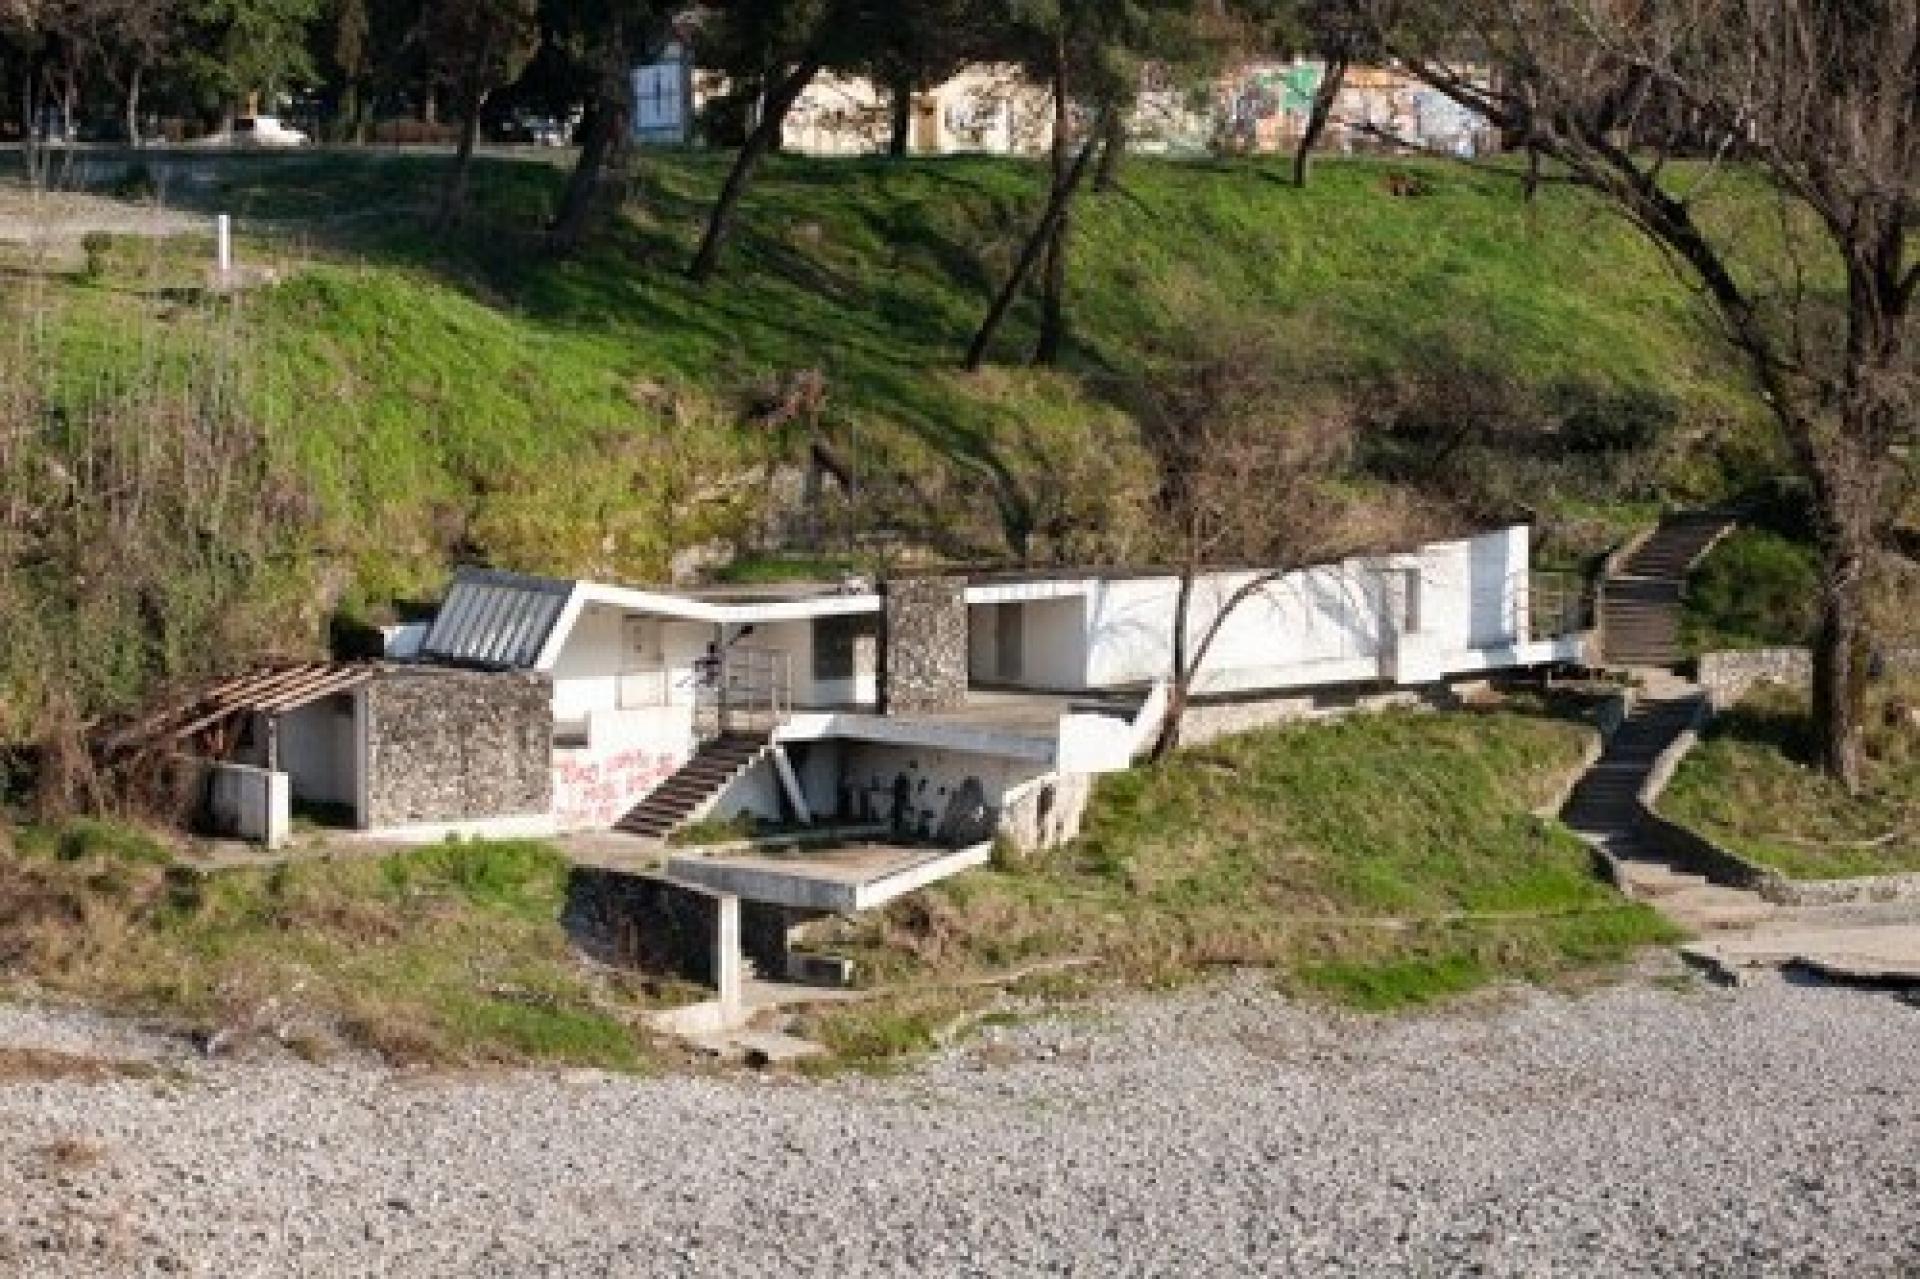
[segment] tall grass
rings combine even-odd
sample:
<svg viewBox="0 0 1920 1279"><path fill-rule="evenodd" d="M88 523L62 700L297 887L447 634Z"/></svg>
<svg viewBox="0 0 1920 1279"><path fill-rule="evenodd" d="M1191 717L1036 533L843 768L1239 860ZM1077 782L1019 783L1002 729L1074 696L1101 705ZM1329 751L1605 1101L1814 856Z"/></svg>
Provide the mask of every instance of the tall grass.
<svg viewBox="0 0 1920 1279"><path fill-rule="evenodd" d="M158 685L190 679L261 654L309 649L320 633L317 618L299 613L320 567L309 553L315 514L287 446L291 400L282 370L253 337L247 301L174 290L157 282L167 265L156 255L149 275L110 296L83 298L49 287L26 287L1 298L9 321L0 360L0 741L34 740L42 747L41 799L54 807L75 803L77 738L88 724L135 704Z"/></svg>

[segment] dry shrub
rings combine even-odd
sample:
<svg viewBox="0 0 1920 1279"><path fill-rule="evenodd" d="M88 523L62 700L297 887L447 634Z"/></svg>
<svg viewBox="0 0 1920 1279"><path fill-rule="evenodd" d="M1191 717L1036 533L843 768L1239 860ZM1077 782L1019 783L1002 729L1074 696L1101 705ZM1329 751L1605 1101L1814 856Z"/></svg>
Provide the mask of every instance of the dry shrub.
<svg viewBox="0 0 1920 1279"><path fill-rule="evenodd" d="M27 743L36 809L44 817L127 810L124 780L103 778L87 744L104 717L133 709L155 689L193 682L231 665L236 657L286 645L287 609L312 604L307 559L293 553L307 543L319 517L276 428L277 390L256 359L238 306L210 303L167 321L136 304L92 334L105 352L95 373L60 343L58 323L18 324L0 345L0 743Z"/></svg>
<svg viewBox="0 0 1920 1279"><path fill-rule="evenodd" d="M104 1146L88 1139L72 1136L58 1138L39 1147L37 1153L50 1164L63 1171L74 1172L89 1169L98 1165L105 1160L107 1152Z"/></svg>
<svg viewBox="0 0 1920 1279"><path fill-rule="evenodd" d="M0 1046L0 1082L33 1082L74 1080L89 1081L113 1079L128 1073L130 1064L95 1056L41 1048Z"/></svg>

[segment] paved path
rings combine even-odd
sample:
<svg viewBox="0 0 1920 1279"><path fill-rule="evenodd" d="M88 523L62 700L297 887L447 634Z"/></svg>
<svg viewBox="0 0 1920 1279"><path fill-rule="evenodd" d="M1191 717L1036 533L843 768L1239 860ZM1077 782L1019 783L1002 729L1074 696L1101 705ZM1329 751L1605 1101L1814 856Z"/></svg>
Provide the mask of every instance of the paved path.
<svg viewBox="0 0 1920 1279"><path fill-rule="evenodd" d="M1647 684L1627 720L1609 742L1603 755L1578 783L1561 811L1562 821L1610 857L1626 893L1653 904L1689 932L1749 927L1772 918L1777 909L1757 894L1717 884L1676 864L1648 835L1640 796L1660 756L1700 717L1703 693L1696 686L1662 672L1639 672Z"/></svg>

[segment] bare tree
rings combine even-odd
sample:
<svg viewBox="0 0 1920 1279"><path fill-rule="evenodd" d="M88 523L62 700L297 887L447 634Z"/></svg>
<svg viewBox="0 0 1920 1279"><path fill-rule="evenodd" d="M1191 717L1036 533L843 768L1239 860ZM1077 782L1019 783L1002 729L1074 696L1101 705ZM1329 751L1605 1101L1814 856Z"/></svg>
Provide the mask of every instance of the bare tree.
<svg viewBox="0 0 1920 1279"><path fill-rule="evenodd" d="M1208 346L1154 361L1138 389L1143 434L1161 479L1155 503L1161 541L1178 583L1172 628L1167 710L1152 755L1158 761L1178 748L1187 711L1214 645L1229 622L1248 605L1277 598L1291 575L1306 567L1390 543L1411 525L1392 504L1348 502L1328 482L1349 454L1354 424L1349 411L1336 404L1300 403L1276 343L1264 334L1226 328Z"/></svg>
<svg viewBox="0 0 1920 1279"><path fill-rule="evenodd" d="M1920 4L1913 0L1665 0L1656 6L1603 0L1460 0L1429 28L1375 9L1378 31L1426 81L1563 166L1572 179L1600 193L1698 285L1727 341L1744 362L1811 489L1824 561L1814 697L1822 767L1851 789L1860 786L1867 566L1882 532L1895 445L1913 423L1915 374L1908 324L1920 274L1907 239L1920 214ZM1479 58L1517 73L1480 84L1450 60L1466 25ZM1712 204L1711 194L1737 183L1741 199ZM1759 201L1772 202L1765 217L1740 216Z"/></svg>

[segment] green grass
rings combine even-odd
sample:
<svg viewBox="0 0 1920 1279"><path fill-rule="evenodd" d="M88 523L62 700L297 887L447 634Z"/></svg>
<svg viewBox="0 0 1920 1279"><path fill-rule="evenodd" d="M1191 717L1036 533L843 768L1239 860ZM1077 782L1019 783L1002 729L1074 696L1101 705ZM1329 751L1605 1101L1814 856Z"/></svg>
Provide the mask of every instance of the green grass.
<svg viewBox="0 0 1920 1279"><path fill-rule="evenodd" d="M1269 967L1287 987L1367 1008L1397 1007L1441 999L1502 978L1537 980L1614 961L1671 933L1655 914L1624 900L1595 878L1589 852L1569 833L1532 814L1579 763L1591 731L1568 722L1509 712L1433 714L1395 713L1249 734L1184 753L1167 764L1102 779L1082 838L1066 848L949 881L851 927L839 939L878 983L1002 972L1048 957L1090 956L1104 977L1146 986L1172 985L1219 966ZM910 1024L864 1009L859 1034L910 1040Z"/></svg>
<svg viewBox="0 0 1920 1279"><path fill-rule="evenodd" d="M722 277L703 292L679 274L726 158L681 155L641 160L630 214L581 259L557 263L539 249L538 226L556 201L561 174L546 164L483 163L478 213L462 233L439 236L405 210L429 207L441 168L429 158L272 157L237 163L213 194L179 193L252 219L309 218L308 230L270 229L253 253L285 258L289 283L249 298L244 323L274 385L263 391L337 542L361 568L357 586L375 599L438 583L449 536L462 536L491 558L536 569L658 577L673 550L740 531L753 501L687 500L719 475L796 447L739 424L743 407L782 375L817 367L829 380L828 427L872 475L905 474L936 515L987 548L1066 519L1083 542L1125 536L1125 509L1054 511L1053 481L1070 478L1124 504L1144 460L1110 386L1154 339L1197 323L1269 325L1283 335L1300 398L1416 399L1433 379L1460 374L1529 399L1542 422L1603 443L1640 422L1730 423L1749 413L1741 390L1660 259L1577 194L1556 189L1528 209L1505 178L1427 165L1431 196L1394 198L1381 179L1404 162L1329 163L1304 193L1269 162L1138 162L1123 193L1090 201L1076 219L1073 353L1060 373L1020 369L1033 315L1023 308L1004 340L1006 367L973 379L956 372L957 357L1012 257L1041 191L1040 170L1020 161L956 159L911 162L775 160L754 190ZM103 283L54 291L63 355L76 395L148 332L135 323L153 294L150 256L129 245ZM165 297L154 302L172 338L190 346L199 318ZM1578 484L1530 497L1579 504Z"/></svg>
<svg viewBox="0 0 1920 1279"><path fill-rule="evenodd" d="M1909 682L1903 687L1876 686L1869 700L1866 786L1854 797L1812 767L1811 723L1805 693L1763 686L1713 722L1699 746L1681 764L1660 803L1663 812L1752 861L1793 878L1826 880L1920 870L1920 729L1894 724L1888 710L1920 706L1920 685Z"/></svg>
<svg viewBox="0 0 1920 1279"><path fill-rule="evenodd" d="M589 971L573 953L559 919L566 900L569 867L557 851L535 843L451 843L383 857L297 862L271 869L197 873L168 866L164 851L136 833L93 825L51 833L29 832L11 854L0 841L0 989L56 991L114 1009L162 1017L190 1030L274 1037L312 1056L343 1045L406 1063L566 1063L627 1070L645 1067L651 1054L630 1020L654 1001L642 983Z"/></svg>
<svg viewBox="0 0 1920 1279"><path fill-rule="evenodd" d="M1683 640L1690 652L1805 645L1818 625L1820 571L1816 548L1767 529L1740 528L1720 541L1689 577L1683 615Z"/></svg>
<svg viewBox="0 0 1920 1279"><path fill-rule="evenodd" d="M234 431L261 444L242 505L271 517L215 542L234 553L201 557L187 510L128 540L167 552L109 557L150 577L92 603L64 596L100 566L55 561L48 582L17 573L4 612L38 622L0 640L0 733L27 733L64 688L82 717L139 703L154 684L202 676L209 656L317 647L331 615L376 622L440 593L455 559L560 575L658 581L691 549L735 557L719 575L748 583L874 567L849 534L891 529L884 546L972 559L1126 560L1153 554L1143 523L1154 484L1126 386L1153 373L1156 350L1229 328L1266 332L1293 409L1351 416L1365 429L1340 493L1390 510L1438 505L1474 521L1537 512L1545 558L1578 564L1622 536L1648 502L1726 487L1724 460L1752 469L1756 415L1743 382L1664 263L1583 194L1554 186L1528 207L1507 177L1423 163L1429 195L1397 198L1384 179L1409 161L1329 162L1303 193L1276 162L1139 160L1120 192L1092 199L1075 215L1070 346L1058 370L1027 367L1036 311L1023 301L985 373L963 375L958 358L1044 194L1040 165L988 158L822 161L778 157L755 186L720 277L699 290L682 273L727 156L642 156L629 203L578 259L555 260L540 239L565 175L549 163L482 162L472 218L450 235L427 229L441 161L373 154L208 158L220 176L208 187L174 184L163 198L239 215L243 263L275 267L282 282L226 300L206 295L206 239L150 243L118 236L92 254L97 271L15 257L0 274L0 313L17 320L9 371L52 420L76 421L151 386L199 386L227 366L246 370L230 394ZM805 461L808 431L756 424L786 379L817 369L828 390L818 428L858 470L858 508L827 502L824 551L766 549L780 473ZM50 436L18 463L22 500L36 500L39 475L82 470L80 441ZM12 655L78 635L67 671L23 671ZM182 393L179 412L205 413L207 395Z"/></svg>

